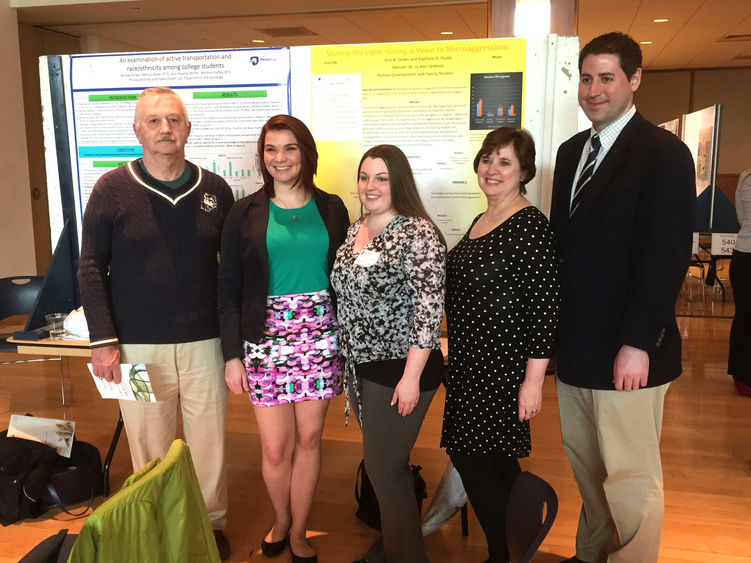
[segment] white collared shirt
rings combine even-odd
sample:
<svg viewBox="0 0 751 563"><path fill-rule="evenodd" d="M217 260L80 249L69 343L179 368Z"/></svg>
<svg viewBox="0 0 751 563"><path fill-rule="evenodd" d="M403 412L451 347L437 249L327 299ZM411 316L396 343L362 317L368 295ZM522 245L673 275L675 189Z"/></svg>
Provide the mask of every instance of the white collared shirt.
<svg viewBox="0 0 751 563"><path fill-rule="evenodd" d="M595 161L593 173L594 174L602 161L630 119L635 115L636 111L635 105L632 105L623 115L599 132L592 127L590 132L590 136L583 148L579 163L571 187L570 204L573 199L574 190L591 149L591 139L593 135L598 134L601 146Z"/></svg>

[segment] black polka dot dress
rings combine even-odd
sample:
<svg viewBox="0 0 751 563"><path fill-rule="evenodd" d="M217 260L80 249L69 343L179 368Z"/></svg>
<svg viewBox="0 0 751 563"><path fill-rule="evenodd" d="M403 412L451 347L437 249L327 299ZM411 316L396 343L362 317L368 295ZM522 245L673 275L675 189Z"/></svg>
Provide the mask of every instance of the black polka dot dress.
<svg viewBox="0 0 751 563"><path fill-rule="evenodd" d="M518 389L524 378L527 358L550 358L553 352L559 299L559 289L554 236L544 215L536 207L529 206L517 212L489 233L476 239L469 239L469 231L449 253L447 259L447 293L446 304L450 361L441 445L451 454L506 453L517 458L528 456L531 450L529 423L518 421Z"/></svg>

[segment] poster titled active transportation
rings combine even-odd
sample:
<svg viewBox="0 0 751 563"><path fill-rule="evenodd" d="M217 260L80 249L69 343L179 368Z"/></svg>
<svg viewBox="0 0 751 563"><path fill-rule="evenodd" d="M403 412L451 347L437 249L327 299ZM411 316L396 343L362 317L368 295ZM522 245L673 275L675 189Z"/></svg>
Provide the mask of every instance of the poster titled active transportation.
<svg viewBox="0 0 751 563"><path fill-rule="evenodd" d="M170 86L181 96L186 106L192 127L185 155L192 162L224 177L238 199L255 191L263 184L257 164L255 143L263 123L273 115L290 112L289 97L290 61L288 48L277 48L74 56L70 57L69 127L72 133L71 152L79 229L83 212L94 184L103 173L141 156L142 150L133 131L134 110L139 93L147 87Z"/></svg>
<svg viewBox="0 0 751 563"><path fill-rule="evenodd" d="M359 214L356 186L356 167L363 152L373 145L386 143L399 146L409 158L419 190L428 211L441 229L451 247L461 238L474 217L484 209L485 201L478 187L472 164L475 154L488 131L501 126L520 127L523 123L524 76L526 43L524 39L492 39L494 40L355 45L311 47L311 120L320 155L319 182L321 186L342 196L353 218Z"/></svg>

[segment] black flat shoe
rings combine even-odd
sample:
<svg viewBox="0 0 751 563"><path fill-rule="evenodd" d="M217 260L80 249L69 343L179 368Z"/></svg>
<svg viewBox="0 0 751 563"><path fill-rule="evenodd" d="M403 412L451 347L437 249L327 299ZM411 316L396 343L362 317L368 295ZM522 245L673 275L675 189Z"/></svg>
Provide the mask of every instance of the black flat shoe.
<svg viewBox="0 0 751 563"><path fill-rule="evenodd" d="M310 556L306 557L302 557L295 554L292 550L290 544L290 549L291 559L292 563L317 563L317 555ZM308 542L309 546L311 544Z"/></svg>
<svg viewBox="0 0 751 563"><path fill-rule="evenodd" d="M261 550L264 556L269 557L275 557L283 552L288 542L289 538L289 533L285 538L279 541L275 542L267 542L264 537L262 541Z"/></svg>
<svg viewBox="0 0 751 563"><path fill-rule="evenodd" d="M290 551L292 558L292 563L317 563L317 555L306 557L297 556L297 555Z"/></svg>
<svg viewBox="0 0 751 563"><path fill-rule="evenodd" d="M228 540L226 536L223 531L219 529L215 529L213 532L220 558L223 561L229 558L231 551L230 545Z"/></svg>

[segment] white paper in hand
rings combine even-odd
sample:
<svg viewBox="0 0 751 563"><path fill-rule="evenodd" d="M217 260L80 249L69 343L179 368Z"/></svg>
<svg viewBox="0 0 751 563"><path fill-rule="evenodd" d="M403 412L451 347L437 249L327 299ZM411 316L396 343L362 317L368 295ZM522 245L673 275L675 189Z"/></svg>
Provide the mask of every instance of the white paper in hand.
<svg viewBox="0 0 751 563"><path fill-rule="evenodd" d="M102 398L107 398L148 402L157 402L145 364L121 364L120 366L122 375L120 384L109 382L94 375L92 364L87 365Z"/></svg>

